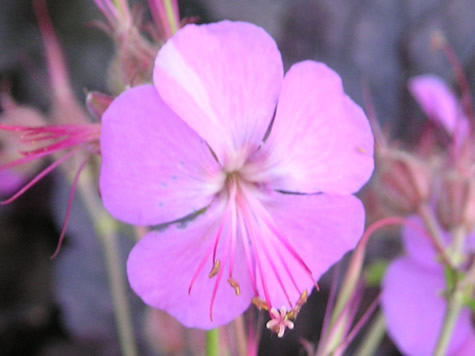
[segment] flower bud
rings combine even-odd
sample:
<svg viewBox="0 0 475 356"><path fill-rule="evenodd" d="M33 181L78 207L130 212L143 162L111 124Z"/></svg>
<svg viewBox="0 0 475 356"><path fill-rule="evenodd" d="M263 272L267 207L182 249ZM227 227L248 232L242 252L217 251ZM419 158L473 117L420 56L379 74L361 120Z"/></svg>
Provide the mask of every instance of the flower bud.
<svg viewBox="0 0 475 356"><path fill-rule="evenodd" d="M380 197L391 209L395 210L399 213L408 214L415 212L421 203L428 199L430 192L431 184L431 180L428 167L425 163L416 157L405 152L397 150L389 150L380 154L379 161L379 171L377 183L377 193Z"/></svg>
<svg viewBox="0 0 475 356"><path fill-rule="evenodd" d="M113 100L113 97L96 91L91 91L93 92L88 92L86 99L86 105L89 111L93 117L100 121L103 114L109 106Z"/></svg>

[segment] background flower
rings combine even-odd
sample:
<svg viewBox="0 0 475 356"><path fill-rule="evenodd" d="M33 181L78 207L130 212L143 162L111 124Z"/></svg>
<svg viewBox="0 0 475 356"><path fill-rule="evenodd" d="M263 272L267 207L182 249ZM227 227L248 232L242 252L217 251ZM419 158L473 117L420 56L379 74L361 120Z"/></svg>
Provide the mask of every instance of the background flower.
<svg viewBox="0 0 475 356"><path fill-rule="evenodd" d="M428 238L410 226L414 224L422 225L419 218L413 217L409 219L410 224L404 226L402 233L403 241L407 255L393 261L389 266L383 281L382 304L382 309L386 319L388 332L392 339L404 354L417 356L432 355L435 348L444 317L447 304L443 294L446 289L446 282L443 267L437 260L437 256ZM473 355L474 350L475 334L471 320L471 312L469 308L464 308L461 312L456 323L446 355ZM467 237L465 251L468 255L473 249L475 238L475 233ZM450 237L446 233L445 238L447 244Z"/></svg>

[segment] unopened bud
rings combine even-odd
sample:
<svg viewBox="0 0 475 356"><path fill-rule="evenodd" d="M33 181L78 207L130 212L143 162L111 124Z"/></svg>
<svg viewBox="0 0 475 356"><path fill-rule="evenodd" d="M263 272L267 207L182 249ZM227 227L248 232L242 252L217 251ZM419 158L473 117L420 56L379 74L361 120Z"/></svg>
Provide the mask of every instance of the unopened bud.
<svg viewBox="0 0 475 356"><path fill-rule="evenodd" d="M430 45L432 49L436 50L440 50L442 47L446 45L446 38L443 33L439 30L435 30L431 35L430 41Z"/></svg>
<svg viewBox="0 0 475 356"><path fill-rule="evenodd" d="M138 31L136 27L131 27L124 36L116 39L116 53L108 69L107 82L108 86L112 93L117 95L131 87L151 82L155 57L158 51L158 46L145 39Z"/></svg>
<svg viewBox="0 0 475 356"><path fill-rule="evenodd" d="M386 205L400 213L407 214L415 212L422 202L426 201L429 196L431 187L431 180L428 167L423 161L414 156L402 151L394 150L390 150L380 156L380 165L378 179L378 193Z"/></svg>
<svg viewBox="0 0 475 356"><path fill-rule="evenodd" d="M473 177L463 175L456 171L451 171L443 176L440 191L438 195L436 208L438 220L445 229L450 230L457 226L464 226L469 232L475 228L475 181Z"/></svg>
<svg viewBox="0 0 475 356"><path fill-rule="evenodd" d="M106 110L109 106L113 100L113 97L96 91L88 92L86 99L86 103L88 110L97 120L101 120L102 115Z"/></svg>

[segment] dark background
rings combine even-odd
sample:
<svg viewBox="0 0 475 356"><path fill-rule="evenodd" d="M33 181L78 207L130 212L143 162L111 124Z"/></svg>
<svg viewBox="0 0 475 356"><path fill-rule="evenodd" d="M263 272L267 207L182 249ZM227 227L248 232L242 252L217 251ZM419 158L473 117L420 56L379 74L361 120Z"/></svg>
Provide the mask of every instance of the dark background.
<svg viewBox="0 0 475 356"><path fill-rule="evenodd" d="M416 138L424 118L406 89L407 80L414 75L426 73L438 74L453 84L453 74L445 56L430 48L430 38L434 30L442 31L460 59L473 89L475 80L475 2L471 0L357 0L188 0L181 2L182 16L200 16L202 22L226 19L251 21L265 28L276 40L282 52L286 68L295 62L306 59L322 60L341 74L347 93L362 105L362 82L366 82L370 89L379 120L389 127L394 137L410 139ZM60 175L53 174L13 204L0 208L0 355L119 355L112 313L100 248L79 201L75 202L65 248L56 260L50 261L49 257L55 248L69 188ZM50 101L41 40L30 0L0 0L0 79L11 82L14 97L21 103L47 110ZM82 103L85 98L84 89L107 92L104 75L113 53L113 43L103 32L90 26L92 20L102 19L91 0L48 0L48 5L53 23L65 51L75 92ZM312 297L299 319L296 330L289 333L283 341L266 335L262 354L297 355L299 350L298 337L316 340L319 322L326 298L327 276L321 283L323 292ZM137 331L143 354L151 353L142 338L142 303L132 296ZM124 259L132 243L125 238L122 243ZM374 253L383 253L387 245L373 246ZM393 352L388 341L380 354Z"/></svg>

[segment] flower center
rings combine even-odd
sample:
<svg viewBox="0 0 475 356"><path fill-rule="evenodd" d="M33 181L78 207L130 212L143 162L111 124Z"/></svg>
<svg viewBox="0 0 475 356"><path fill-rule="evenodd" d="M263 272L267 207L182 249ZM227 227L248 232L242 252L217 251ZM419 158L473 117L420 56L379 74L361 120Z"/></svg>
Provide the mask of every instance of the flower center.
<svg viewBox="0 0 475 356"><path fill-rule="evenodd" d="M210 317L212 321L212 312L217 290L224 275L227 274L227 281L238 297L241 293L242 273L235 279L234 272L236 263L245 263L249 279L255 296L252 301L257 307L269 311L271 317L274 321L270 328L280 334L287 328L291 328L291 319L295 318L308 296L308 291L300 289L295 277L303 271L315 283L311 271L293 247L288 236L280 230L273 216L266 206L266 201L271 201L273 192L267 185L263 175L256 176L260 162L245 150L228 159L223 166L223 180L222 187L216 195L216 203L224 207L223 214L216 224L214 238L208 239L210 245L194 274L188 290L190 294L193 284L202 270L211 261L211 266L207 277L215 279L210 305ZM280 289L287 301L285 308L281 305L275 306L285 313L276 318L271 300L271 296L276 288Z"/></svg>

